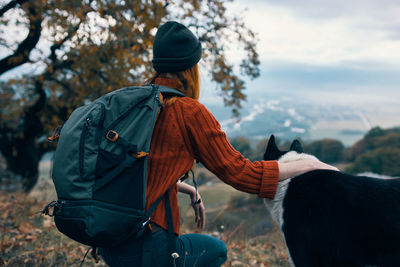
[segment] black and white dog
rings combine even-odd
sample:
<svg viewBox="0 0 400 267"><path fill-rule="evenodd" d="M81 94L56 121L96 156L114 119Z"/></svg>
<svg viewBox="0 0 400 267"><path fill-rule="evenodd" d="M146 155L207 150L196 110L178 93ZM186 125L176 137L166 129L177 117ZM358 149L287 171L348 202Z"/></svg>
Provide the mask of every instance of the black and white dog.
<svg viewBox="0 0 400 267"><path fill-rule="evenodd" d="M347 267L370 266L391 267L400 266L400 178L386 180L360 176L355 176L331 170L315 170L278 183L277 193L273 200L265 200L266 204L272 215L281 227L289 253L292 265L299 267L317 267L330 266ZM275 144L274 136L271 136L264 156L264 160L276 160L283 162L302 160L313 156L304 153L300 143L296 139L292 144L289 151L280 151Z"/></svg>

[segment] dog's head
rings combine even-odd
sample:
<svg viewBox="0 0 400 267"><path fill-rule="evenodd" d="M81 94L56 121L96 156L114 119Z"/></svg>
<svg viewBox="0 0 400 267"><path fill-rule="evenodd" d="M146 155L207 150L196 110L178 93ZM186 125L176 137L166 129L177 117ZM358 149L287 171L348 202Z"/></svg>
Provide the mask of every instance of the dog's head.
<svg viewBox="0 0 400 267"><path fill-rule="evenodd" d="M303 150L301 143L297 140L293 141L288 151L280 151L276 144L274 135L272 135L269 139L267 147L264 156L264 160L277 160L280 162L287 162L305 159L308 158L314 158L314 156L307 154L304 153Z"/></svg>

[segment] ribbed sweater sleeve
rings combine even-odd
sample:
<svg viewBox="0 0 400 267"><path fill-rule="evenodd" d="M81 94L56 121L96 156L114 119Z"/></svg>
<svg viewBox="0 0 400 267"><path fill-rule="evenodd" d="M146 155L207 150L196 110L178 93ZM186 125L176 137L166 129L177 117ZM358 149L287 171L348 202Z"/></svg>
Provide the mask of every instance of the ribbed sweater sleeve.
<svg viewBox="0 0 400 267"><path fill-rule="evenodd" d="M226 134L222 131L218 122L207 108L195 100L187 99L181 102L184 116L185 124L195 159L199 160L202 164L219 178L226 183L241 191L256 194L260 197L273 198L276 192L279 173L278 165L276 161L258 161L252 162L245 158L236 150L231 146L227 139Z"/></svg>

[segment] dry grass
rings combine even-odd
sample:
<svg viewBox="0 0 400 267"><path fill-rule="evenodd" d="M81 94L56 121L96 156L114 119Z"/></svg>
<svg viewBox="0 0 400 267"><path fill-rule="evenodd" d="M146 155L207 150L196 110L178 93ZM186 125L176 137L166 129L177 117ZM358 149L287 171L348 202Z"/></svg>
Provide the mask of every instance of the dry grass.
<svg viewBox="0 0 400 267"><path fill-rule="evenodd" d="M58 232L51 218L39 215L45 204L56 197L54 189L48 178L50 165L41 165L41 170L39 182L32 192L28 195L18 191L13 193L0 191L0 230L1 234L0 241L0 266L78 266L88 247L79 244ZM276 225L272 223L268 214L262 204L255 198L235 190L229 186L219 182L213 177L209 178L209 186L202 185L199 189L206 206L207 214L207 223L204 233L219 237L226 242L229 251L228 262L223 266L289 266L286 250L279 230ZM182 223L182 233L196 232L193 213L189 204L187 197L181 195L180 200ZM82 266L106 266L104 262L96 263L89 255Z"/></svg>
<svg viewBox="0 0 400 267"><path fill-rule="evenodd" d="M0 190L1 227L0 250L0 265L11 266L79 266L82 257L87 249L86 246L81 245L64 236L57 231L51 218L41 216L40 212L45 204L34 199L21 192L17 193L7 193ZM93 259L88 258L83 266L107 266L104 264L95 264Z"/></svg>

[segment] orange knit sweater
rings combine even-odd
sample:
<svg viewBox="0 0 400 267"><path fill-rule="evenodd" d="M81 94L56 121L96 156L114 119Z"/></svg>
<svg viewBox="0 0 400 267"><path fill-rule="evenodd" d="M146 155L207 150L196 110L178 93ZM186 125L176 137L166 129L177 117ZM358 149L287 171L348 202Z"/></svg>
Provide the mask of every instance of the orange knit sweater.
<svg viewBox="0 0 400 267"><path fill-rule="evenodd" d="M186 97L178 99L173 105L166 108L159 114L152 137L148 167L148 174L146 196L147 203L146 209L169 188L173 186L170 195L171 206L175 233L179 235L180 217L177 196L177 188L176 181L192 168L194 160L198 160L208 169L224 182L241 191L256 194L260 197L273 198L277 187L279 171L277 161L264 161L250 162L231 146L217 121L206 107L196 100ZM164 198L153 214L151 221L166 229L168 228L165 213ZM157 79L156 83L167 85L165 80Z"/></svg>

